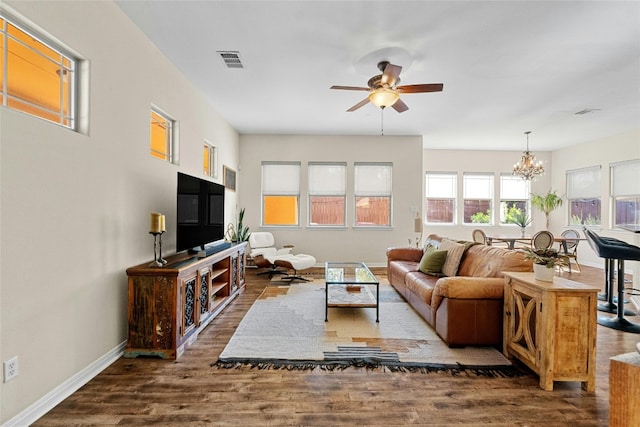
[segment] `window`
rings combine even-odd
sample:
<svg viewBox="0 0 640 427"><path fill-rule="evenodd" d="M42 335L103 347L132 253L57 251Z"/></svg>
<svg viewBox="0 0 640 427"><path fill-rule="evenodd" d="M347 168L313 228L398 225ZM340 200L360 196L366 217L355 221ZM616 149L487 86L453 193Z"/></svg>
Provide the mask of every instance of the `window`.
<svg viewBox="0 0 640 427"><path fill-rule="evenodd" d="M262 225L267 226L295 226L299 225L300 162L262 162Z"/></svg>
<svg viewBox="0 0 640 427"><path fill-rule="evenodd" d="M482 223L491 224L492 213L493 181L493 175L483 174L477 174L465 173L463 176L463 191L464 205L463 224L475 224Z"/></svg>
<svg viewBox="0 0 640 427"><path fill-rule="evenodd" d="M457 187L457 175L453 173L427 173L425 185L426 193L426 200L425 219L427 223L438 224L455 224L455 210Z"/></svg>
<svg viewBox="0 0 640 427"><path fill-rule="evenodd" d="M177 161L175 142L175 121L163 113L156 109L152 109L150 117L150 152L152 156L170 163L176 163Z"/></svg>
<svg viewBox="0 0 640 427"><path fill-rule="evenodd" d="M597 166L570 171L567 171L566 175L567 189L567 196L569 203L569 225L601 225L601 201L600 197L601 189L601 167Z"/></svg>
<svg viewBox="0 0 640 427"><path fill-rule="evenodd" d="M611 165L611 192L613 211L613 227L617 227L625 225L640 225L640 159L631 161L616 163Z"/></svg>
<svg viewBox="0 0 640 427"><path fill-rule="evenodd" d="M500 175L500 224L509 224L516 214L523 214L525 218L529 218L529 205L530 181L511 174Z"/></svg>
<svg viewBox="0 0 640 427"><path fill-rule="evenodd" d="M61 125L72 129L76 128L76 115L75 88L77 60L65 52L60 47L2 15L0 15L0 100L2 105Z"/></svg>
<svg viewBox="0 0 640 427"><path fill-rule="evenodd" d="M203 173L207 176L214 178L217 178L218 174L217 165L217 147L213 146L205 141L203 148Z"/></svg>
<svg viewBox="0 0 640 427"><path fill-rule="evenodd" d="M392 163L355 163L355 181L354 185L355 203L355 226L380 226L391 227L391 222L392 170Z"/></svg>
<svg viewBox="0 0 640 427"><path fill-rule="evenodd" d="M309 194L309 224L313 226L345 226L346 181L346 163L322 163L310 162L308 168Z"/></svg>

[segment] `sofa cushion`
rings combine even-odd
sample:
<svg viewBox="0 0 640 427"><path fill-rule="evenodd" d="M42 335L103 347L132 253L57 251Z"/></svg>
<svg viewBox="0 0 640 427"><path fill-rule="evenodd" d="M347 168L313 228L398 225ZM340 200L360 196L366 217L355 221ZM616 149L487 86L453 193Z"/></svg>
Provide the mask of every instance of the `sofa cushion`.
<svg viewBox="0 0 640 427"><path fill-rule="evenodd" d="M442 268L446 260L447 256L447 250L439 250L432 246L430 246L425 252L419 264L418 269L422 272L429 275L442 275Z"/></svg>
<svg viewBox="0 0 640 427"><path fill-rule="evenodd" d="M465 245L458 243L448 239L443 239L440 243L439 250L447 250L447 255L446 260L442 268L442 273L446 276L452 277L456 275L461 260L465 250Z"/></svg>
<svg viewBox="0 0 640 427"><path fill-rule="evenodd" d="M532 271L532 260L525 260L523 251L507 250L503 248L483 245L477 245L469 248L462 262L459 267L457 275L461 276L484 277L503 277L502 271Z"/></svg>
<svg viewBox="0 0 640 427"><path fill-rule="evenodd" d="M405 288L418 298L422 302L426 304L431 304L432 296L434 288L438 279L438 277L428 276L420 272L411 272L406 275L404 284Z"/></svg>
<svg viewBox="0 0 640 427"><path fill-rule="evenodd" d="M393 270L397 272L398 275L405 276L409 272L413 272L418 271L418 266L419 266L418 262L410 261L405 261L395 260L390 263Z"/></svg>

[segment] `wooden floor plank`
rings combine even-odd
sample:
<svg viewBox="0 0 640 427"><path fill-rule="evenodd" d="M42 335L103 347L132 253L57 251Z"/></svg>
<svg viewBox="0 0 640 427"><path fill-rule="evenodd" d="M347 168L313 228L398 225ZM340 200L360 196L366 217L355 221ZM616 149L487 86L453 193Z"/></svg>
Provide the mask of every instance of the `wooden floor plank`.
<svg viewBox="0 0 640 427"><path fill-rule="evenodd" d="M155 425L172 426L323 425L342 426L363 425L374 426L415 425L475 425L606 426L608 421L608 386L609 357L633 351L640 336L598 326L596 393L582 391L579 383L556 383L552 392L539 389L537 375L531 374L516 378L493 378L458 376L442 373L420 374L351 368L343 371L301 371L241 369L220 369L210 366L222 351L246 312L267 284L269 279L256 276L254 270L247 270L247 289L201 333L197 341L176 361L149 359L120 359L35 423L35 427L58 426ZM604 271L584 266L582 273L562 274L571 279L598 286L604 283Z"/></svg>

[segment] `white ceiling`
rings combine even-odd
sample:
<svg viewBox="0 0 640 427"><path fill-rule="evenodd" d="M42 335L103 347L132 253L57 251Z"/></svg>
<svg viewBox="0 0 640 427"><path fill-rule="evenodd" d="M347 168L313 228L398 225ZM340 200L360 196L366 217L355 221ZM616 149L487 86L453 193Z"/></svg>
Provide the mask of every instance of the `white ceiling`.
<svg viewBox="0 0 640 427"><path fill-rule="evenodd" d="M640 1L187 1L121 0L116 3L210 101L239 133L358 135L381 135L381 110L370 104L350 114L346 110L367 96L365 92L329 90L332 85L366 86L367 79L379 73L376 64L383 59L403 67L401 84L444 83L444 92L401 95L409 110L401 114L390 108L384 111L384 135L424 135L424 147L440 149L525 150L525 131L530 131L531 151L548 151L640 128ZM246 68L240 70L227 68L215 51L238 51ZM576 115L576 111L595 109L591 113Z"/></svg>

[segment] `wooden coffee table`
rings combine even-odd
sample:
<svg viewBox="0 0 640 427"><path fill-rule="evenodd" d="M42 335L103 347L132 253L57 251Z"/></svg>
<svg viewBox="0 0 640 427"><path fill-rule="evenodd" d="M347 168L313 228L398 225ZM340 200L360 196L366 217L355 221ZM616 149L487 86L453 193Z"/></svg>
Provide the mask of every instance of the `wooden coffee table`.
<svg viewBox="0 0 640 427"><path fill-rule="evenodd" d="M353 307L376 308L376 322L379 322L379 282L376 277L363 262L325 262L325 321L328 321L328 307ZM373 287L375 287L375 296L372 291Z"/></svg>

